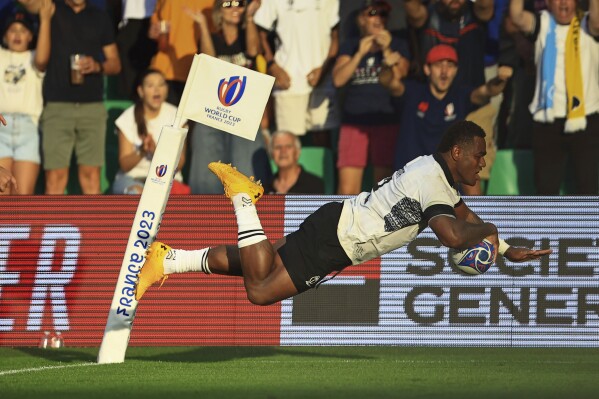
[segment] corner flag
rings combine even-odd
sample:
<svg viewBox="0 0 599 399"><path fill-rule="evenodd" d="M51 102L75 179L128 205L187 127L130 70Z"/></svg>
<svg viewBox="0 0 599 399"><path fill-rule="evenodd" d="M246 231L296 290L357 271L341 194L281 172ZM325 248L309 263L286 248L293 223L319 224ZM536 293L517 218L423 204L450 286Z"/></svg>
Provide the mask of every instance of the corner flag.
<svg viewBox="0 0 599 399"><path fill-rule="evenodd" d="M275 78L204 54L195 55L178 111L182 118L186 118L250 140L255 140L263 113L274 83Z"/></svg>
<svg viewBox="0 0 599 399"><path fill-rule="evenodd" d="M177 112L173 126L163 126L140 199L122 263L98 356L98 363L120 363L124 360L138 303L134 297L134 285L143 263L145 251L155 239L167 202L175 172L187 134L187 128L180 128L182 119L186 118L250 140L255 140L261 119L274 82L274 78L206 55L195 55Z"/></svg>

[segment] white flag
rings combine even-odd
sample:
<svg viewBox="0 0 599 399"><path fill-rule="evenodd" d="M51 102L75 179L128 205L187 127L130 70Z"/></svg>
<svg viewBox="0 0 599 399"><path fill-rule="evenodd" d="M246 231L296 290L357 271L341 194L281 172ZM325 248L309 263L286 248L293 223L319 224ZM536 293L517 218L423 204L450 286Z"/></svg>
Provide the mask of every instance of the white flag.
<svg viewBox="0 0 599 399"><path fill-rule="evenodd" d="M274 83L275 78L204 54L195 55L177 113L177 119L186 118L250 140L255 140L256 136L263 113Z"/></svg>

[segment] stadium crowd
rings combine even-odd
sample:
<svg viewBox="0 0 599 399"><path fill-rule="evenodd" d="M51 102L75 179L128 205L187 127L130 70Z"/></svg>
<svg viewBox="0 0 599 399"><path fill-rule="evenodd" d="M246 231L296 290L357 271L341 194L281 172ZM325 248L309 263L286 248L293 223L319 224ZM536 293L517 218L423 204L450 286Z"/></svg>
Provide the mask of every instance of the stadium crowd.
<svg viewBox="0 0 599 399"><path fill-rule="evenodd" d="M176 193L213 194L222 189L218 180L207 171L207 163L221 159L264 181L272 193L301 193L306 172L299 164L301 147L323 147L336 167L336 189L328 194L357 194L418 156L434 153L444 131L458 120L474 120L487 134L487 165L474 188L464 187L464 194L484 195L496 149L525 149L534 157L534 184L539 195L558 195L566 177L571 178L570 194L599 195L599 0L67 0L0 0L2 40L0 63L4 78L0 82L0 112L8 122L0 127L0 166L15 175L19 194L61 194L69 191L74 175L83 194L140 193L161 126L173 119L194 55L200 52L274 76L275 85L255 143L188 121L188 143L178 169ZM287 132L276 136L289 143L270 143L274 132ZM311 187L326 187L310 174ZM102 179L108 177L109 188L103 188Z"/></svg>

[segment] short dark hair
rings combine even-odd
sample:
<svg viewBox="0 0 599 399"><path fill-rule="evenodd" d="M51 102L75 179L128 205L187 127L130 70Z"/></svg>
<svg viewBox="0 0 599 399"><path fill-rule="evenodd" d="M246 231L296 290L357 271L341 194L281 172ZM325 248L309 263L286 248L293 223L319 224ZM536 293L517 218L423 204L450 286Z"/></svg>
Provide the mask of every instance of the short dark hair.
<svg viewBox="0 0 599 399"><path fill-rule="evenodd" d="M486 135L483 129L475 123L470 121L458 121L450 126L442 137L437 149L437 151L441 153L449 151L455 145L465 145L472 144L474 140L474 137L478 137L485 138Z"/></svg>

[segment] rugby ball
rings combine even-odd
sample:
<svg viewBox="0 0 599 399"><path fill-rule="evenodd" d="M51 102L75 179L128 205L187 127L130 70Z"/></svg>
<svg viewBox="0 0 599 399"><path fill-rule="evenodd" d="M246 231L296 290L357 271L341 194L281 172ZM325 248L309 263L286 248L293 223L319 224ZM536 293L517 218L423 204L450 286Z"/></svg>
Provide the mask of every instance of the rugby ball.
<svg viewBox="0 0 599 399"><path fill-rule="evenodd" d="M485 239L483 241L471 247L461 251L454 250L450 250L450 258L453 264L462 272L469 275L479 275L484 273L493 265L495 258L495 246L489 241Z"/></svg>

